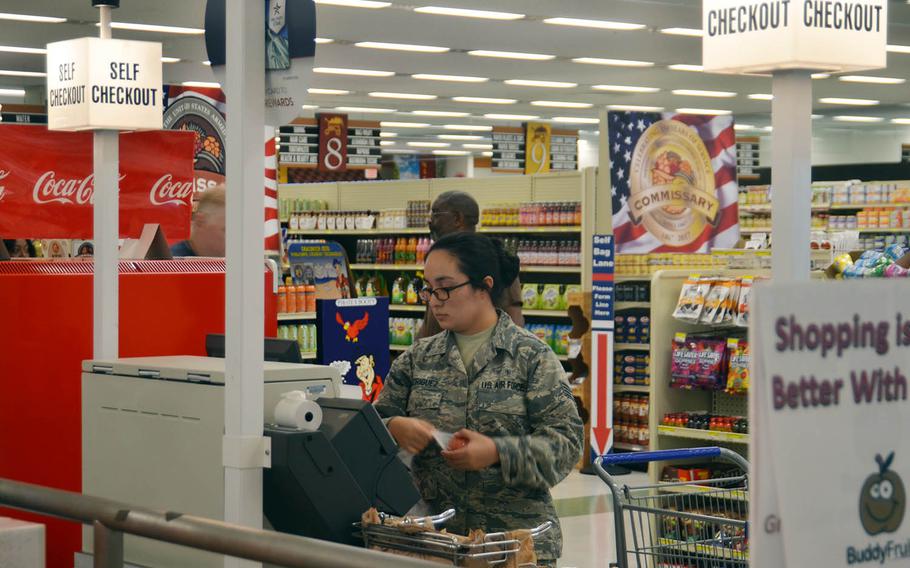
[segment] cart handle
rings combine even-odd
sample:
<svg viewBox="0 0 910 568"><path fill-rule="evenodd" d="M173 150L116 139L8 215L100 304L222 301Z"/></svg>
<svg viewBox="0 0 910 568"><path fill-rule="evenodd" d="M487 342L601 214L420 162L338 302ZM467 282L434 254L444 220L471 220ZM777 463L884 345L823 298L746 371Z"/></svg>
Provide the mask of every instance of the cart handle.
<svg viewBox="0 0 910 568"><path fill-rule="evenodd" d="M604 466L624 464L645 463L659 461L701 458L715 458L721 456L721 448L717 447L706 447L702 448L665 450L642 452L616 453L606 455L601 457L601 462Z"/></svg>

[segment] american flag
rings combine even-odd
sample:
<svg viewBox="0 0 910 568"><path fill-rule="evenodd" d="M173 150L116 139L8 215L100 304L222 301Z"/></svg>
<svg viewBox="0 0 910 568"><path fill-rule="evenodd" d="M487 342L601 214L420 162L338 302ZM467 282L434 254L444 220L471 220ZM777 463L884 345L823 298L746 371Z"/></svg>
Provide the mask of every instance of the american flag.
<svg viewBox="0 0 910 568"><path fill-rule="evenodd" d="M610 112L608 118L611 167L611 181L613 224L616 252L636 254L667 252L708 252L713 248L733 248L739 239L738 210L738 186L736 176L736 145L733 118L729 116L684 115L672 113ZM671 119L684 123L694 130L704 143L712 162L720 211L715 225L708 224L700 235L690 244L683 246L670 246L664 244L648 232L644 225L635 225L629 216L630 174L632 158L640 137L653 123L663 119Z"/></svg>

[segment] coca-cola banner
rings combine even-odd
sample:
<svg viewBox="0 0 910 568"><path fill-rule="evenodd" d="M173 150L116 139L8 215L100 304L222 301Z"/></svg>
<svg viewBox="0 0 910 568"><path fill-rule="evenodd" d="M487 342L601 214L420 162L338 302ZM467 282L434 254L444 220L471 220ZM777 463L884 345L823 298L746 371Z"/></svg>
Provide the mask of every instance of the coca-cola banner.
<svg viewBox="0 0 910 568"><path fill-rule="evenodd" d="M7 238L87 238L92 237L93 169L93 135L89 132L50 132L44 126L0 125L0 236ZM192 133L171 131L120 133L120 238L138 238L145 223L158 223L169 240L188 238L192 205L194 137Z"/></svg>

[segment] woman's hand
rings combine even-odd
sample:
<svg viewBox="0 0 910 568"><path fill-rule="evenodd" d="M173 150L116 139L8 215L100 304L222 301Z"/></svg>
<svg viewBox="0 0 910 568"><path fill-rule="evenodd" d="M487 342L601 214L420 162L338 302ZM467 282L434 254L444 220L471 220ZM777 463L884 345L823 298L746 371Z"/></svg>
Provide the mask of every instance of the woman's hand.
<svg viewBox="0 0 910 568"><path fill-rule="evenodd" d="M435 427L428 422L416 418L402 417L398 416L391 419L387 424L388 429L400 447L408 452L416 455L423 451L433 440L433 434Z"/></svg>
<svg viewBox="0 0 910 568"><path fill-rule="evenodd" d="M463 429L456 433L448 449L441 453L451 467L461 470L474 471L484 469L499 462L499 453L492 438L468 429Z"/></svg>

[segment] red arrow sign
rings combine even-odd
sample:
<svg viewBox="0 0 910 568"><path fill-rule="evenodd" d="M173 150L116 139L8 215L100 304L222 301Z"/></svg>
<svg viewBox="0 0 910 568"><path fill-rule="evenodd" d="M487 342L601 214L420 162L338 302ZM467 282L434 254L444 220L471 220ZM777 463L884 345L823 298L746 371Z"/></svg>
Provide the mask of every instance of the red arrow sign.
<svg viewBox="0 0 910 568"><path fill-rule="evenodd" d="M610 439L612 423L609 412L612 406L612 392L610 388L612 381L610 375L612 368L610 361L610 346L612 333L606 332L595 332L596 350L595 372L593 378L592 393L594 397L594 415L592 419L592 440L594 448L598 455L603 455L611 448Z"/></svg>

